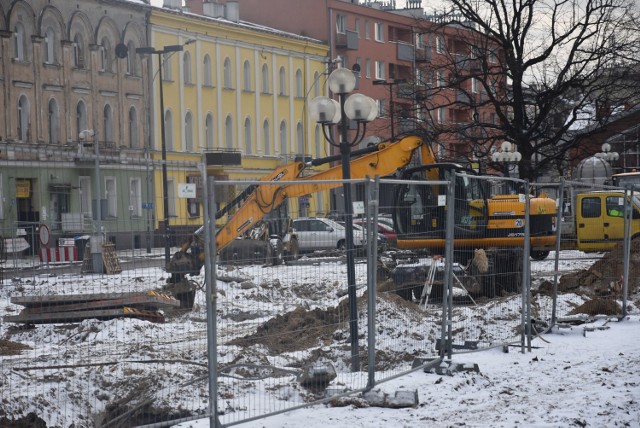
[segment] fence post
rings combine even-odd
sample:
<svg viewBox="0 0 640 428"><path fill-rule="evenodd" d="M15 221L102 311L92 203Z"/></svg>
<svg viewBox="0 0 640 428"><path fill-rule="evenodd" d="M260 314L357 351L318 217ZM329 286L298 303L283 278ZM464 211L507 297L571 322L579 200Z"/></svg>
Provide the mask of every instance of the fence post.
<svg viewBox="0 0 640 428"><path fill-rule="evenodd" d="M203 184L204 229L205 273L206 293L205 298L207 318L207 338L209 397L209 419L210 427L220 426L218 419L217 394L217 321L216 317L217 309L217 289L215 221L211 221L216 212L215 199L215 177L207 177L206 167L203 167Z"/></svg>
<svg viewBox="0 0 640 428"><path fill-rule="evenodd" d="M623 301L622 316L626 318L627 312L628 282L630 262L631 240L631 231L633 208L630 198L630 190L627 186L624 193L624 239L623 250L624 254L623 275Z"/></svg>
<svg viewBox="0 0 640 428"><path fill-rule="evenodd" d="M367 201L365 205L367 244L367 276L368 332L367 336L368 348L368 376L367 389L372 389L375 385L375 354L376 338L375 333L377 285L377 256L378 218L379 202L378 198L379 192L379 177L375 175L373 183L369 180L365 181L365 186Z"/></svg>
<svg viewBox="0 0 640 428"><path fill-rule="evenodd" d="M449 178L447 197L447 206L446 229L445 258L445 266L443 292L443 311L441 331L441 349L440 356L444 357L445 351L450 359L452 358L452 328L451 319L452 321L453 292L452 288L453 282L452 274L454 251L455 208L455 185L457 177L457 173L454 170Z"/></svg>
<svg viewBox="0 0 640 428"><path fill-rule="evenodd" d="M556 222L556 241L555 246L554 269L554 276L552 296L552 303L551 330L556 323L557 299L557 294L559 270L559 260L562 235L562 223L564 207L564 199L565 179L561 178L559 190L559 197L557 205Z"/></svg>
<svg viewBox="0 0 640 428"><path fill-rule="evenodd" d="M527 338L527 346L529 353L531 350L531 317L530 262L530 248L531 244L530 239L530 185L529 181L525 181L524 185L525 207L524 244L522 266L522 329L522 353L524 353L525 334Z"/></svg>

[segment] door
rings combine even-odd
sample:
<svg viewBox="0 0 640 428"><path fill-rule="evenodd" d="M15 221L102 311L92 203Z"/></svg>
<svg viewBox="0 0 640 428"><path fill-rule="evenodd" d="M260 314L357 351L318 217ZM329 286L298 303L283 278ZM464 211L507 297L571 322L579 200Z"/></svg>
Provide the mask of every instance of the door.
<svg viewBox="0 0 640 428"><path fill-rule="evenodd" d="M578 249L584 251L600 251L606 249L611 245L605 237L604 224L604 212L603 195L578 195L578 212L576 218L576 231L578 243Z"/></svg>

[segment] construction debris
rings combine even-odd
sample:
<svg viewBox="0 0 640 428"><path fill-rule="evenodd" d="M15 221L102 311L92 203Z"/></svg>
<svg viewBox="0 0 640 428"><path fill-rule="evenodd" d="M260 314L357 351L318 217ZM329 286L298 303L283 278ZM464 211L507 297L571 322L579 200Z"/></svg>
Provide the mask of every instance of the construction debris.
<svg viewBox="0 0 640 428"><path fill-rule="evenodd" d="M156 322L164 322L164 314L159 310L180 307L180 301L169 295L151 291L144 293L113 293L70 295L33 296L17 296L11 298L11 303L25 306L18 316L4 316L4 322L36 324L53 323L76 322L86 319L98 319L105 320L122 317L135 318Z"/></svg>

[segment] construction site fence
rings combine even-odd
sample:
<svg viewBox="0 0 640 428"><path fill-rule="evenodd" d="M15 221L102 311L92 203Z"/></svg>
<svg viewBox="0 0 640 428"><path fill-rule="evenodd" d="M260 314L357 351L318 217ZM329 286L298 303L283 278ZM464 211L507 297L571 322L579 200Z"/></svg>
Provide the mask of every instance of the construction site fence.
<svg viewBox="0 0 640 428"><path fill-rule="evenodd" d="M242 424L306 406L340 400L416 370L435 371L457 354L513 345L525 353L540 325L550 327L595 296L563 291L554 284L581 254L558 250L540 261L530 244L530 197L546 191L549 186L535 185L519 179L457 175L441 181L383 179L261 182L252 180L221 180L201 162L167 163L170 215L165 222L162 162L129 159L125 169L107 156L96 170L96 159L84 153L78 161L56 152L49 167L24 159L0 164L5 203L2 227L5 245L0 292L0 342L1 422L37 416L51 426L102 427L165 426L206 417L223 427ZM459 233L471 238L488 225L470 201L480 197L485 188L499 195L510 194L527 207L512 224L523 244L518 248L462 243ZM383 234L393 213L401 213L404 241L414 234L441 240L436 247L399 248L393 233ZM170 257L190 244L194 260L205 264L197 273L180 275L179 284L166 268ZM247 200L255 186L262 188L253 208L233 230L223 249L217 246L225 225L237 216L239 207L225 209L233 201ZM353 206L353 248L348 248L335 233L345 227L345 183L351 190ZM89 208L98 174L106 201ZM95 265L95 242L102 243L102 259ZM292 221L299 252L290 251ZM267 212L272 229L254 221ZM92 215L97 205L107 211L99 219ZM73 260L60 260L72 245ZM282 210L272 209L286 198ZM204 224L198 240L193 233ZM71 171L59 167L63 159Z"/></svg>

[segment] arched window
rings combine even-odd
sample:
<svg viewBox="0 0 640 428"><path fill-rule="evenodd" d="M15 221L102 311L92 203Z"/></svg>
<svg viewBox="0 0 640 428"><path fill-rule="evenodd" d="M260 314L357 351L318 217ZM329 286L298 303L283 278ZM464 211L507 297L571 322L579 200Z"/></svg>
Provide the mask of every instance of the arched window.
<svg viewBox="0 0 640 428"><path fill-rule="evenodd" d="M320 125L316 125L315 128L314 138L315 148L315 157L321 157L322 150L321 147L321 143L322 139L321 138L321 134Z"/></svg>
<svg viewBox="0 0 640 428"><path fill-rule="evenodd" d="M243 89L246 91L250 91L252 90L251 79L251 68L250 64L248 60L246 60L243 65Z"/></svg>
<svg viewBox="0 0 640 428"><path fill-rule="evenodd" d="M186 147L185 148L186 152L195 152L194 141L193 122L193 118L191 112L187 112L185 116L184 128L185 138Z"/></svg>
<svg viewBox="0 0 640 428"><path fill-rule="evenodd" d="M286 156L288 153L287 129L286 122L283 120L280 125L279 131L280 143L280 151L281 155Z"/></svg>
<svg viewBox="0 0 640 428"><path fill-rule="evenodd" d="M58 105L55 99L53 98L49 100L48 109L48 124L49 140L49 144L59 144L59 137L60 121Z"/></svg>
<svg viewBox="0 0 640 428"><path fill-rule="evenodd" d="M111 65L111 53L112 49L111 44L108 38L104 37L102 40L100 49L101 53L101 70L105 72L112 72Z"/></svg>
<svg viewBox="0 0 640 428"><path fill-rule="evenodd" d="M301 70L297 69L295 76L296 86L296 97L300 98L304 97L303 85L302 74Z"/></svg>
<svg viewBox="0 0 640 428"><path fill-rule="evenodd" d="M188 51L183 53L183 63L184 83L187 84L192 84L191 61L190 53Z"/></svg>
<svg viewBox="0 0 640 428"><path fill-rule="evenodd" d="M127 60L126 64L127 68L127 74L134 76L137 76L137 70L136 57L135 48L133 42L129 41L127 45Z"/></svg>
<svg viewBox="0 0 640 428"><path fill-rule="evenodd" d="M172 81L172 70L170 56L171 58L171 53L165 53L162 57L162 66L163 80L166 81Z"/></svg>
<svg viewBox="0 0 640 428"><path fill-rule="evenodd" d="M45 31L45 47L44 51L45 59L45 63L50 64L56 64L56 34L52 27L48 27Z"/></svg>
<svg viewBox="0 0 640 428"><path fill-rule="evenodd" d="M87 129L87 116L86 105L81 99L76 106L76 118L77 136L81 132Z"/></svg>
<svg viewBox="0 0 640 428"><path fill-rule="evenodd" d="M74 57L74 66L77 68L85 68L85 49L84 40L81 33L77 33L74 37L73 45Z"/></svg>
<svg viewBox="0 0 640 428"><path fill-rule="evenodd" d="M305 154L304 139L303 127L301 122L298 122L296 126L296 139L297 153L301 155Z"/></svg>
<svg viewBox="0 0 640 428"><path fill-rule="evenodd" d="M26 52L25 45L26 39L24 26L20 22L16 22L14 29L15 37L15 41L14 50L15 58L20 61L26 61L25 52Z"/></svg>
<svg viewBox="0 0 640 428"><path fill-rule="evenodd" d="M204 58L203 69L203 76L204 86L210 87L214 85L213 84L212 65L211 58L207 53Z"/></svg>
<svg viewBox="0 0 640 428"><path fill-rule="evenodd" d="M286 95L286 75L285 68L281 67L279 71L279 95Z"/></svg>
<svg viewBox="0 0 640 428"><path fill-rule="evenodd" d="M267 156L271 155L270 129L270 125L268 120L266 118L263 123L263 134L264 154Z"/></svg>
<svg viewBox="0 0 640 428"><path fill-rule="evenodd" d="M231 149L233 149L233 125L232 121L231 116L227 116L225 122L225 138L226 148Z"/></svg>
<svg viewBox="0 0 640 428"><path fill-rule="evenodd" d="M245 119L244 128L244 136L245 154L249 155L253 153L252 146L252 136L251 121L250 117Z"/></svg>
<svg viewBox="0 0 640 428"><path fill-rule="evenodd" d="M320 90L319 74L320 73L316 72L314 74L314 84L313 82L314 90L314 98L319 96L320 94L319 88Z"/></svg>
<svg viewBox="0 0 640 428"><path fill-rule="evenodd" d="M213 116L210 112L206 117L205 124L205 132L206 146L209 150L210 149L214 147L214 129Z"/></svg>
<svg viewBox="0 0 640 428"><path fill-rule="evenodd" d="M165 147L167 151L174 151L173 135L174 137L173 128L173 123L172 112L169 110L167 110L164 115L165 125ZM162 144L162 140L160 143Z"/></svg>
<svg viewBox="0 0 640 428"><path fill-rule="evenodd" d="M233 88L232 81L232 75L231 62L229 58L225 58L224 63L224 88L227 89L231 89Z"/></svg>
<svg viewBox="0 0 640 428"><path fill-rule="evenodd" d="M269 94L269 72L267 64L263 64L262 69L261 75L262 83L262 93L265 94Z"/></svg>
<svg viewBox="0 0 640 428"><path fill-rule="evenodd" d="M25 95L21 95L18 101L18 126L17 133L18 139L24 142L29 141L30 137L30 132L29 128L30 120L30 109L28 100Z"/></svg>
<svg viewBox="0 0 640 428"><path fill-rule="evenodd" d="M132 148L139 148L138 139L138 126L137 113L136 108L132 106L129 110L128 118L129 124L128 128L129 132L129 146Z"/></svg>
<svg viewBox="0 0 640 428"><path fill-rule="evenodd" d="M106 143L114 142L113 127L113 114L111 106L107 103L104 108L104 127L103 131L104 141Z"/></svg>

